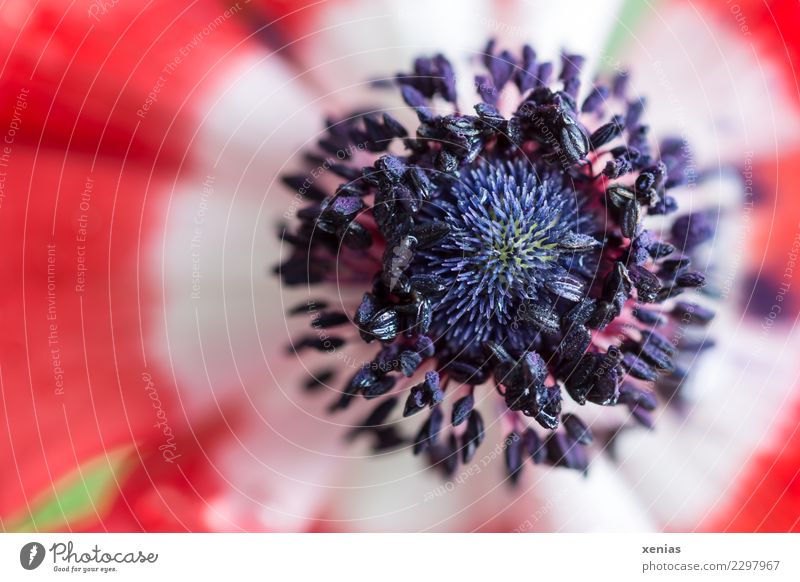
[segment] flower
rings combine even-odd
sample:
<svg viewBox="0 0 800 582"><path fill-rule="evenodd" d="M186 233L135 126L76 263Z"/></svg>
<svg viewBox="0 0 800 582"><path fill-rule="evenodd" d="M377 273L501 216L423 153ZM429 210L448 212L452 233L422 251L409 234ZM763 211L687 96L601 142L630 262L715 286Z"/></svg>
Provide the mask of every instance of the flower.
<svg viewBox="0 0 800 582"><path fill-rule="evenodd" d="M681 139L665 139L657 149L650 143L642 99L630 99L626 72L583 90L580 78L584 57L564 53L557 81L552 62L540 62L529 44L516 56L490 42L481 58L488 74L475 75L475 115L462 112L454 67L442 54L415 59L413 72L396 77L404 102L415 111L419 126L408 129L386 110L357 111L329 125L309 160L343 179L331 195L315 184L318 174L284 176L284 182L311 203L297 211L298 226L283 230L281 239L291 247L290 257L275 270L287 286L335 283L343 295L352 287L367 291L350 313L362 341L382 346L347 382L332 410L346 409L357 395L370 400L389 394L405 394L404 417L430 410L410 442L390 418L399 401L395 395L380 402L355 430L373 435L377 452L411 443L415 455L426 451L430 462L449 475L473 459L484 438L484 416L474 407L478 385L494 384L505 405L500 415L510 430L504 441L507 472L516 481L525 459L586 471L590 460L585 448L594 441L590 427L574 412L563 412L565 394L579 405L627 406L633 420L650 428L658 398L646 383L658 386L666 403L676 399L686 372L675 364L681 354L709 344L683 341L682 335L665 335L661 330L708 323L714 315L706 307L674 298L707 283L704 274L691 270L691 251L714 236L714 226L703 213L683 214L655 232L645 227L647 216L675 216L680 206L670 190L698 179L690 149ZM346 344L345 337L322 332L296 340L293 350L336 351ZM321 310L322 301L307 304L317 331L350 325L348 313ZM332 383L334 371L326 368L312 385ZM303 304L289 312L303 313ZM497 107L506 102L506 115Z"/></svg>
<svg viewBox="0 0 800 582"><path fill-rule="evenodd" d="M675 3L462 0L458 6L421 0L329 0L302 5L284 0L255 0L245 3L199 0L188 7L160 0L137 4L8 0L3 7L0 135L13 131L10 156L0 151L0 214L5 252L4 324L0 330L0 405L7 428L0 443L0 461L11 475L0 487L0 519L9 530L232 531L524 531L699 530L785 531L797 529L797 408L793 289L772 316L797 231L796 178L798 110L794 80L797 5L773 6L742 0L735 6L717 2ZM658 382L659 400L674 404L651 412L656 430L615 430L631 421L629 407L579 406L565 395L563 413L576 412L594 435L589 474L527 463L516 488L505 487L503 443L512 429L494 409L506 405L492 390L476 389L473 407L484 415L486 440L471 463L446 482L410 454L371 454L372 429L338 437L366 418L370 403L358 397L346 411L326 414L327 398L297 389L298 357L284 355L290 325L295 332L303 316L285 318L285 306L300 302L307 313L307 290L283 288L263 270L280 259L273 224L294 207L278 177L294 172L326 112L340 113L375 101L412 131L418 123L395 93L367 91L368 80L405 68L414 55L448 52L456 66L490 35L509 48L534 39L541 60L557 60L561 49L585 55L583 81L630 64L630 98L647 95L646 118L653 136L679 135L689 145L697 168L711 168L695 186L673 189L682 214L697 216L715 235L691 252L695 270L706 272L707 291L721 290L715 319L705 328L679 329L687 343L710 335L718 343L712 356L695 361L690 350L676 364L690 373L673 399L674 384ZM358 339L329 357L306 347L299 354L310 370L359 365L373 355L358 353ZM324 294L333 309L352 315L370 281ZM83 293L76 291L78 243L85 245ZM458 96L474 94L473 76L456 74ZM315 185L334 192L329 171ZM57 352L51 344L51 324L57 324ZM501 99L496 106L508 118L510 103ZM405 424L425 421L422 411Z"/></svg>

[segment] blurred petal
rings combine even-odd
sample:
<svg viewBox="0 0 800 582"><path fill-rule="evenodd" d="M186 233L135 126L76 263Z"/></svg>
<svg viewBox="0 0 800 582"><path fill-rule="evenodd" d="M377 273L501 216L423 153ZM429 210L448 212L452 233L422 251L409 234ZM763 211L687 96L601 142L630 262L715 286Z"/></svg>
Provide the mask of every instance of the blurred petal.
<svg viewBox="0 0 800 582"><path fill-rule="evenodd" d="M487 36L486 23L490 15L490 3L482 0L466 0L459 3L457 10L450 4L411 0L400 3L389 0L333 0L306 10L302 22L302 30L297 30L298 37L288 48L288 52L298 58L302 73L314 79L325 91L339 92L377 77L384 78L406 69L417 55L447 50L449 57L457 58L481 49Z"/></svg>
<svg viewBox="0 0 800 582"><path fill-rule="evenodd" d="M22 0L11 0L4 4L0 28L0 52L4 65L0 88L0 103L3 112L11 112L20 90L30 91L23 132L17 138L17 143L43 144L73 150L79 149L93 155L113 155L151 163L156 160L180 161L185 155L185 135L193 126L192 100L209 81L208 70L224 51L231 49L242 33L236 18L228 18L215 22L222 12L221 5L208 1L193 3L190 8L163 0L142 4L121 2L99 11L103 3L81 0L69 3L60 1L37 2L34 6Z"/></svg>
<svg viewBox="0 0 800 582"><path fill-rule="evenodd" d="M643 17L641 27L631 34L623 54L632 71L632 87L635 92L646 96L648 117L654 134L663 137L675 135L688 141L699 168L715 167L730 162L742 163L748 152L755 152L755 156L775 156L779 150L797 143L800 112L794 99L790 99L787 85L773 62L756 52L746 37L715 25L716 21L700 11L684 4L669 3L657 7Z"/></svg>
<svg viewBox="0 0 800 582"><path fill-rule="evenodd" d="M756 454L780 444L774 439L782 439L780 426L792 417L783 416L790 410L792 384L787 384L788 379L797 378L797 365L787 355L797 351L800 338L796 332L789 337L765 335L759 327L730 322L734 328L727 331L724 325L715 327L719 344L713 357L702 359L693 370L692 384L697 394L685 418L662 413L655 431L650 434L632 431L619 436L620 471L628 476L630 490L667 529L682 531L695 529L714 520L715 513L729 507L730 499L741 490L739 483Z"/></svg>
<svg viewBox="0 0 800 582"><path fill-rule="evenodd" d="M497 10L492 19L490 28L494 28L501 39L512 47L530 42L542 59L557 62L562 52L584 55L587 59L583 72L589 74L597 69L604 56L602 50L608 41L613 30L619 25L624 0L603 0L589 3L578 0L570 0L555 2L547 0L523 0L519 2L494 1ZM493 35L494 31L490 30L488 34Z"/></svg>
<svg viewBox="0 0 800 582"><path fill-rule="evenodd" d="M140 235L159 219L144 202L167 191L161 178L134 164L96 162L85 154L42 150L37 153L21 144L13 146L12 163L5 171L5 193L0 216L5 256L2 310L4 324L0 330L2 349L2 416L9 427L0 438L0 460L11 476L0 490L0 515L7 516L53 486L60 477L107 450L134 443L146 451L160 443L154 400L149 396L143 374L150 374L161 409L171 410L170 382L148 360L144 340L150 325L141 315L158 311L154 283L148 271L140 272Z"/></svg>

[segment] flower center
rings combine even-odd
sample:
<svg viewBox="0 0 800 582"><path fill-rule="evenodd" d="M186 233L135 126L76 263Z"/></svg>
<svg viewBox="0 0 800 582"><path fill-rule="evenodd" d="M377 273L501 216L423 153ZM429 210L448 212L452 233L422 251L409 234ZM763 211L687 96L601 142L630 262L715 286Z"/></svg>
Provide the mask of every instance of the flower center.
<svg viewBox="0 0 800 582"><path fill-rule="evenodd" d="M555 225L555 221L542 227L536 222L525 225L518 219L504 223L491 211L491 220L498 220L495 224L500 232L492 232L483 241L489 250L487 258L492 266L498 268L501 280L507 273L512 279L516 271L533 268L536 261L545 262L556 258L554 251L556 244L548 241L548 231Z"/></svg>
<svg viewBox="0 0 800 582"><path fill-rule="evenodd" d="M417 273L435 274L447 283L448 291L435 308L432 329L450 345L464 350L488 340L500 340L509 335L508 327L531 300L552 306L557 295L547 289L548 281L569 279L577 287L585 284L569 272L576 249L568 243L593 223L589 215L581 214L579 196L563 175L544 165L539 167L522 158L510 161L483 160L463 172L460 179L442 191L425 212L427 219L445 221L451 227L450 235L433 248L420 253L412 268ZM519 340L529 342L537 331L528 329Z"/></svg>

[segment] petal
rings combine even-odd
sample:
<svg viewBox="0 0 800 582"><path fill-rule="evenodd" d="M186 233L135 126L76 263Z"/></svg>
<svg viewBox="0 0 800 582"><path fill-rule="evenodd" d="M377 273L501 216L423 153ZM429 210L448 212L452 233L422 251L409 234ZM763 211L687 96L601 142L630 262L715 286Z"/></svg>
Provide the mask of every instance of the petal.
<svg viewBox="0 0 800 582"><path fill-rule="evenodd" d="M594 72L605 59L603 51L613 31L623 17L620 12L624 4L623 0L605 0L589 3L573 0L554 2L547 0L527 0L523 2L505 2L498 0L494 3L497 7L488 24L488 36L498 35L507 45L515 46L527 43L534 47L541 60L550 60L557 64L563 51L587 57L584 73Z"/></svg>
<svg viewBox="0 0 800 582"><path fill-rule="evenodd" d="M478 0L466 0L460 3L457 11L447 4L412 0L399 3L388 0L348 0L327 2L312 9L304 9L301 27L294 27L296 38L288 47L288 52L299 60L301 75L312 79L341 102L346 102L352 92L360 90L363 96L365 83L374 78L384 78L408 69L417 55L445 51L453 60L483 48L488 35L485 24L491 15L489 2Z"/></svg>
<svg viewBox="0 0 800 582"><path fill-rule="evenodd" d="M740 491L740 484L754 455L784 444L780 426L786 421L782 411L790 402L798 365L786 356L796 351L800 338L796 332L787 337L781 333L765 334L761 327L729 319L728 324L716 323L709 333L719 341L714 353L700 360L693 368L690 388L695 396L685 417L665 412L658 418L656 430L649 434L631 431L619 437L619 471L627 477L631 491L666 528L681 531L698 528L714 519L714 515L728 506L732 497Z"/></svg>
<svg viewBox="0 0 800 582"><path fill-rule="evenodd" d="M279 180L280 174L291 170L307 144L322 128L322 116L311 94L278 59L262 53L225 63L226 77L206 100L193 151L203 172L194 173L178 185L163 212L166 217L162 237L149 255L164 271L164 313L160 321L158 362L175 375L182 407L191 427L212 421L225 428L211 440L200 442L205 461L202 480L217 484L213 492L202 498L203 527L215 529L304 530L310 528L328 491L320 481L336 459L331 452L323 454L314 447L331 445L337 450L344 442L324 437L330 429L322 411L304 412L305 403L296 403L304 369L282 354L290 340L284 313L295 299L282 296L277 279L269 273L283 251L275 239L279 221L303 205ZM311 405L321 408L324 404L315 398Z"/></svg>
<svg viewBox="0 0 800 582"><path fill-rule="evenodd" d="M673 135L683 138L688 142L698 168L714 168L727 163L742 163L749 151L757 156L773 156L781 149L797 143L798 110L777 67L754 50L747 38L718 26L703 13L686 5L666 4L663 8L645 15L641 29L628 40L628 48L622 52L630 62L633 90L647 98L647 120L652 126L653 134L662 137Z"/></svg>
<svg viewBox="0 0 800 582"><path fill-rule="evenodd" d="M9 426L0 439L0 461L11 473L0 493L0 515L7 516L50 488L61 477L104 452L125 445L137 445L144 452L161 443L155 426L159 409L174 417L171 383L151 361L144 342L151 325L141 317L159 309L150 273L140 271L140 239L159 218L145 202L169 191L161 178L152 176L149 168L110 159L99 161L78 151L68 154L50 150L35 150L15 143L4 177L4 196L0 218L4 249L3 322L0 337L3 348L1 414Z"/></svg>
<svg viewBox="0 0 800 582"><path fill-rule="evenodd" d="M5 63L0 88L2 110L9 119L20 91L29 91L22 130L16 141L85 151L93 155L125 156L129 160L152 162L157 158L180 161L185 153L184 136L193 127L191 101L213 77L207 70L223 52L232 49L243 33L234 17L215 22L220 15L218 4L206 1L193 4L191 10L172 2L160 0L143 6L124 2L102 8L104 3L81 0L69 4L55 1L39 2L32 8L28 2L14 0L5 4L0 29L0 55Z"/></svg>
<svg viewBox="0 0 800 582"><path fill-rule="evenodd" d="M762 532L798 532L800 510L800 482L797 477L800 463L798 456L798 415L797 398L794 403L785 405L779 421L780 427L776 430L777 438L771 439L770 446L764 447L758 454L751 457L736 484L732 496L700 526L706 531Z"/></svg>
<svg viewBox="0 0 800 582"><path fill-rule="evenodd" d="M226 63L227 76L203 104L204 111L193 146L199 170L176 185L173 195L161 209L164 215L163 232L148 258L163 271L165 308L158 335L160 364L174 371L189 411L211 405L229 390L263 389L267 360L288 341L283 322L286 305L281 307L278 280L269 273L279 260L282 250L275 241L279 221L301 205L279 179L279 175L290 170L308 140L318 132L320 115L310 96L275 58L264 60L254 56Z"/></svg>

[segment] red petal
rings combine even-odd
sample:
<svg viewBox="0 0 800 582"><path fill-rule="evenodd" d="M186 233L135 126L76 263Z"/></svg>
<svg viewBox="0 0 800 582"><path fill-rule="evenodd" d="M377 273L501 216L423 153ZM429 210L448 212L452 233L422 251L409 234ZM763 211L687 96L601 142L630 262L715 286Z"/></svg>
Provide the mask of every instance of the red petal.
<svg viewBox="0 0 800 582"><path fill-rule="evenodd" d="M796 403L784 422L784 429L779 436L780 446L776 446L758 456L745 470L737 494L724 510L703 528L709 531L757 532L800 532L800 403Z"/></svg>
<svg viewBox="0 0 800 582"><path fill-rule="evenodd" d="M112 155L151 162L157 158L180 161L186 153L186 138L195 127L193 103L208 83L221 73L222 56L245 37L238 14L226 15L224 5L209 1L186 4L159 0L144 5L134 2L107 3L83 0L69 4L50 0L32 6L26 1L4 9L0 32L0 60L5 64L0 77L0 128L7 127L20 92L29 92L21 130L14 141L87 151L91 154Z"/></svg>
<svg viewBox="0 0 800 582"><path fill-rule="evenodd" d="M0 515L6 516L19 509L63 475L79 467L83 461L124 444L133 443L146 452L158 441L157 410L145 387L144 373L151 373L163 409L177 421L169 378L148 367L146 360L148 321L160 306L154 274L142 261L148 235L159 225L159 206L152 203L168 191L162 178L151 177L149 169L110 160L94 161L87 155L39 151L15 144L9 154L11 163L1 170L6 173L0 210L0 232L5 260L0 265L3 283L0 340L2 392L0 415L9 426L0 436L0 463L8 473L0 492Z"/></svg>
<svg viewBox="0 0 800 582"><path fill-rule="evenodd" d="M800 18L800 4L793 2L766 2L762 0L738 0L734 2L721 2L717 0L701 0L700 4L705 12L714 16L718 24L738 33L746 40L753 42L760 55L771 59L784 68L787 82L793 92L798 91L795 66L800 58L800 27L796 26Z"/></svg>

